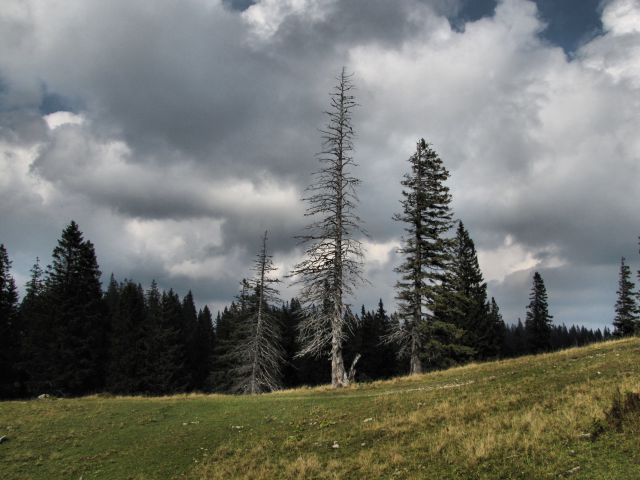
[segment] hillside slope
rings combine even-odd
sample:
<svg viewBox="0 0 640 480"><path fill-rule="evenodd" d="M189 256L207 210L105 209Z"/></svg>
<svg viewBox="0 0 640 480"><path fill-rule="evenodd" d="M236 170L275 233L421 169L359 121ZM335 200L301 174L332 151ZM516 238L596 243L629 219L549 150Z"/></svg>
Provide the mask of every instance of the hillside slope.
<svg viewBox="0 0 640 480"><path fill-rule="evenodd" d="M605 412L611 412L615 391L640 392L640 339L629 339L532 357L467 366L416 377L360 385L337 392L324 388L294 390L253 397L238 397L218 395L192 395L158 398L97 396L84 398L0 403L0 434L10 439L0 444L0 476L5 479L103 478L107 479L224 478L527 478L640 479L640 402L621 402L606 419Z"/></svg>

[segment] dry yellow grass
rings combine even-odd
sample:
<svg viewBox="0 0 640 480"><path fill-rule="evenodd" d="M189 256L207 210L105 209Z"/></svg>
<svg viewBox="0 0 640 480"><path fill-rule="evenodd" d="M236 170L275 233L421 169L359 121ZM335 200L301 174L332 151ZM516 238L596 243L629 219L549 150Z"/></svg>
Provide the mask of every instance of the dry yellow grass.
<svg viewBox="0 0 640 480"><path fill-rule="evenodd" d="M405 478L424 478L425 472L434 471L448 478L494 478L490 472L483 472L483 468L492 465L511 471L509 465L523 464L526 468L512 478L530 478L527 469L539 470L541 478L560 474L565 462L575 455L575 448L586 445L592 424L603 419L616 388L640 392L640 377L638 367L640 348L637 340L626 340L592 347L488 364L474 364L442 372L363 385L333 394L325 389L307 389L307 395L330 394L323 401L321 397L308 413L314 418L327 417L332 433L310 430L303 433L316 441L305 444L311 452L300 452L293 460L287 460L286 450L295 446L285 440L282 445L285 451L276 447L266 456L251 456L241 470L252 478L377 478L396 475ZM228 471L197 470L192 471L194 478L224 478ZM331 439L341 439L341 451L330 451ZM300 390L279 394L300 396ZM227 464L219 457L212 465Z"/></svg>

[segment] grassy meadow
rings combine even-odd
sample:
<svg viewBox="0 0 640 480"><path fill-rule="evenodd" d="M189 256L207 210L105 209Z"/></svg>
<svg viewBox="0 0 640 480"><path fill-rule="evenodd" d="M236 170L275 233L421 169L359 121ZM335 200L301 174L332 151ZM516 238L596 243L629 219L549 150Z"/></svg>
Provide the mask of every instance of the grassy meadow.
<svg viewBox="0 0 640 480"><path fill-rule="evenodd" d="M158 398L94 396L82 398L0 402L0 435L9 438L0 444L0 479L218 479L241 478L261 479L284 478L317 479L355 478L477 479L640 479L640 395L640 360L640 338L608 342L544 355L466 366L434 373L360 385L338 391L325 387L283 391L261 396L185 395Z"/></svg>

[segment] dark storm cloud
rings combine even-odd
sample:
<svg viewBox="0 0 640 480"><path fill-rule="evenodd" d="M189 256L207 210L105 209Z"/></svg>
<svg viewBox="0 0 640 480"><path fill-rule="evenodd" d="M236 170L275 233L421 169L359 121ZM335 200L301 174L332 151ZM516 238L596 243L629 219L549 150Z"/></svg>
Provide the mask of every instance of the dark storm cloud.
<svg viewBox="0 0 640 480"><path fill-rule="evenodd" d="M92 103L90 112L96 120L119 132L126 143L142 153L155 155L159 163L164 158L163 151L175 149L221 167L233 164L229 156L236 152L229 148L279 110L272 107L271 99L281 98L282 94L274 78L274 71L283 67L243 47L247 31L237 14L218 7L212 7L196 2L162 2L157 5L162 17L149 16L149 10L136 2L111 2L84 7L89 10L79 17L75 35L62 36L46 50L64 50L73 54L57 59L49 68L52 72L52 87L63 93L78 93ZM79 75L73 67L78 61L84 66ZM163 18L171 18L170 28L164 23ZM80 36L86 40L79 43Z"/></svg>
<svg viewBox="0 0 640 480"><path fill-rule="evenodd" d="M2 148L0 190L1 234L24 277L35 255L48 256L61 229L73 217L96 244L103 271L147 283L153 278L183 294L189 289L205 301L225 302L237 291L237 282L247 274L261 234L268 229L275 260L285 266L296 260L295 239L306 223L300 199L314 169L329 92L342 65L354 70L360 108L355 114L357 175L363 179L360 212L371 235L367 274L375 287L363 288L354 302L372 304L380 297L392 306L393 267L400 262L394 250L402 228L390 219L399 208L400 181L418 137L432 142L450 170L456 216L463 219L490 264L484 265L492 280L491 287L510 321L526 303L533 268L543 268L558 319L598 322L610 304L611 277L619 256L635 253L638 166L637 117L637 34L615 30L621 20L610 12L602 37L590 42L569 62L561 50L540 38L546 30L534 3L521 0L483 2L486 12L467 1L372 0L224 2L204 0L144 2L71 2L55 10L47 1L32 0L29 4L11 1L0 20L0 140ZM581 319L572 304L589 301L594 313ZM69 119L42 116L59 108L79 114Z"/></svg>
<svg viewBox="0 0 640 480"><path fill-rule="evenodd" d="M129 2L82 7L71 34L57 35L42 50L50 87L66 95L82 96L89 106L85 114L92 123L91 131L107 132L131 149L126 162L142 164L151 170L182 162L197 162L204 175L214 179L232 175L259 179L265 173L301 184L315 167L312 154L320 148L317 130L324 121L322 114L333 76L346 57L335 59L336 51L321 42L345 45L375 41L396 44L420 26L406 21L418 3L407 1L392 6L386 1L364 6L349 2L337 3L323 22L313 23L310 30L300 16L288 16L274 35L279 48L247 47L247 28L237 14L191 2L187 7L170 2L163 3L163 18L172 18L171 31L161 22L150 21L147 9ZM59 133L34 163L35 171L52 181L64 184L100 204L107 204L121 212L145 218L196 216L219 213L178 179L174 184L167 182L161 191L141 178L126 177L116 183L68 175L70 169L78 170L77 162L94 154L92 142L70 142L83 148L73 153L59 141ZM235 221L225 234L231 243L246 242L245 236L256 231L240 230ZM307 48L292 56L289 48L306 42ZM448 2L432 2L439 11L449 11ZM284 232L279 235L284 249L292 244ZM250 220L237 223L251 225Z"/></svg>
<svg viewBox="0 0 640 480"><path fill-rule="evenodd" d="M5 111L0 111L0 140L13 144L27 145L31 145L40 141L46 137L48 133L48 127L39 112L28 110L9 110Z"/></svg>
<svg viewBox="0 0 640 480"><path fill-rule="evenodd" d="M325 107L326 93L337 70L347 60L346 53L351 46L372 41L396 45L423 27L422 17L428 14L422 3L408 0L328 3L326 20L312 23L303 15L288 15L282 21L269 44L249 48L248 28L237 13L200 2L160 2L157 7L162 15L149 16L149 9L136 2L113 2L85 5L73 19L63 19L74 22L68 33L56 35L43 49L44 69L51 88L64 95L79 95L91 103L88 114L104 127L119 132L125 142L141 154L152 155L161 163L169 150L176 149L214 168L251 175L253 170L242 167L265 164L278 175L295 175L300 169L300 160L318 148L315 132L321 121L318 115ZM451 12L453 2L431 1L436 11ZM172 19L170 30L163 21L164 17Z"/></svg>

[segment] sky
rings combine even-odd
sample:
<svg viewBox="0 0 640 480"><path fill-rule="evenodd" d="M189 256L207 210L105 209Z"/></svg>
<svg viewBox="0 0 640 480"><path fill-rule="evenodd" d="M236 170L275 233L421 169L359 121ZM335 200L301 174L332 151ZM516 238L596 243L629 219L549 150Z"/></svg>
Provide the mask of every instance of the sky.
<svg viewBox="0 0 640 480"><path fill-rule="evenodd" d="M63 228L73 219L95 245L105 284L110 273L148 285L152 280L183 295L191 289L200 305L208 304L215 310L231 301L249 270L264 231L269 230L271 251L283 277L300 258L301 250L294 237L305 229L303 194L316 168L329 93L343 65L353 73L359 107L354 115L356 174L361 179L359 212L367 228L365 274L372 284L359 287L350 303L373 308L380 297L392 311L402 225L391 219L400 207L400 183L418 139L424 137L440 155L449 171L455 217L463 221L475 242L490 295L495 297L508 323L524 317L534 271L540 271L548 288L550 310L555 322L600 327L611 324L621 255L635 268L639 268L637 207L640 203L640 2L636 0L499 0L110 0L0 0L0 241L8 249L17 283L22 287L37 256L46 265ZM297 290L284 281L282 297L290 298Z"/></svg>

